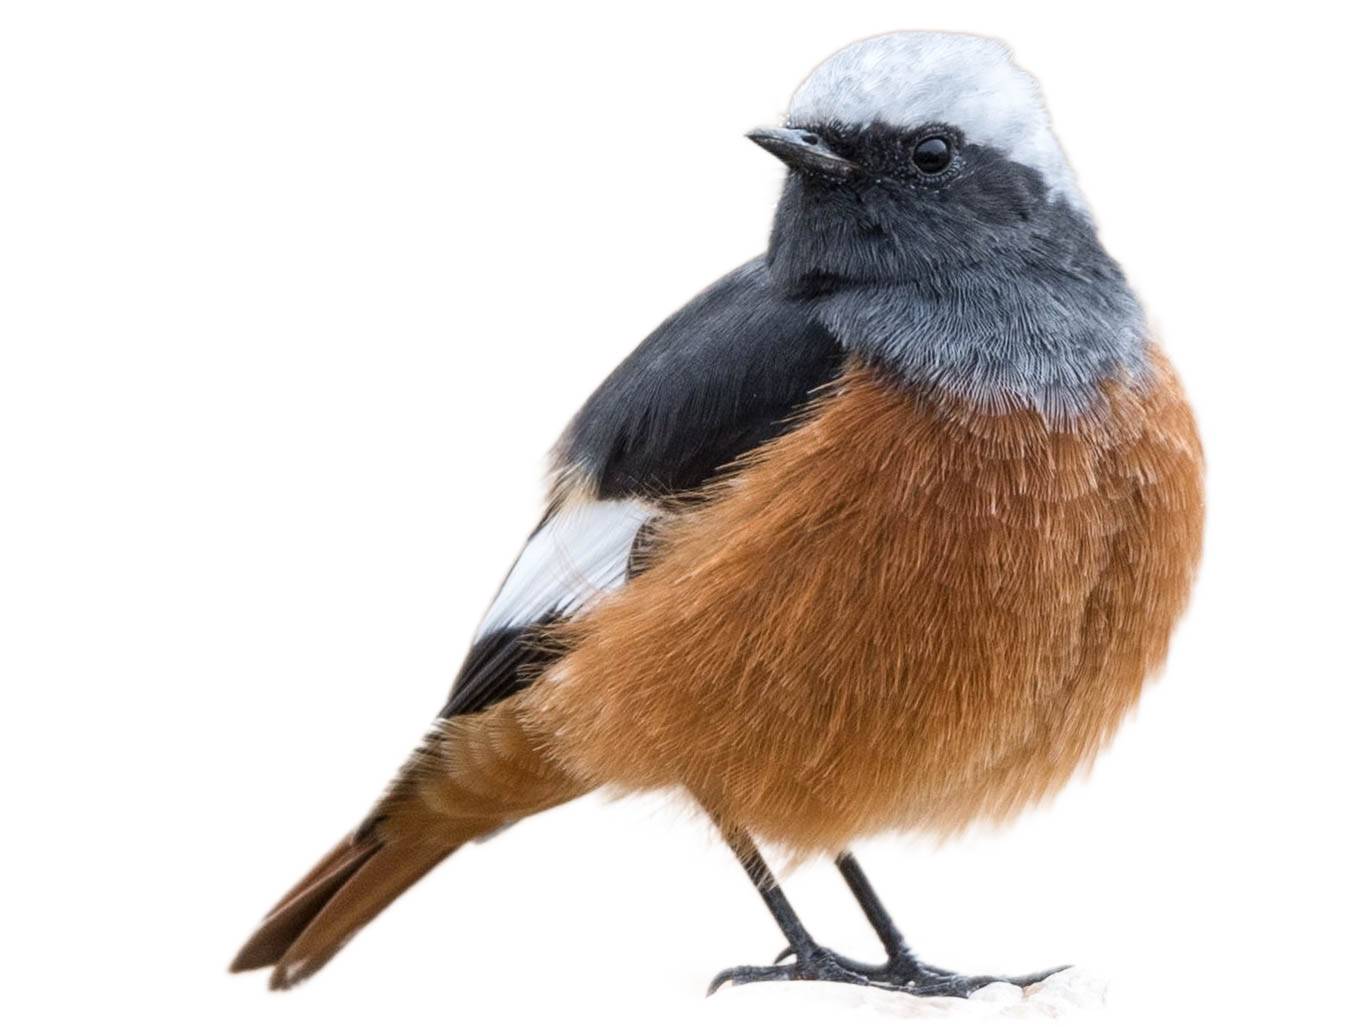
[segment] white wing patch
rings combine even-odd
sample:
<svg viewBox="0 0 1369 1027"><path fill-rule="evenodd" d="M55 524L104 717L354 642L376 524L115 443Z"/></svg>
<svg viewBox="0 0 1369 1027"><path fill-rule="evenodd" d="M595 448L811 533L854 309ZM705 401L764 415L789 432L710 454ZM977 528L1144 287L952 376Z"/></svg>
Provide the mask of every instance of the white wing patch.
<svg viewBox="0 0 1369 1027"><path fill-rule="evenodd" d="M550 615L568 618L626 581L631 550L639 529L659 511L655 506L635 499L581 502L555 512L528 542L478 629L477 637L510 627L532 624Z"/></svg>

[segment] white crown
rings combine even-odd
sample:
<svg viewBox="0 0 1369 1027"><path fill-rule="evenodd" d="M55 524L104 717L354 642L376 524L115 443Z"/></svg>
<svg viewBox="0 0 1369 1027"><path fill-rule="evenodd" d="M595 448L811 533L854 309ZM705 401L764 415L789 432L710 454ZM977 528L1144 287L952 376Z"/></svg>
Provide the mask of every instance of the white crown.
<svg viewBox="0 0 1369 1027"><path fill-rule="evenodd" d="M845 47L820 64L796 90L787 117L791 126L816 127L829 121L861 126L877 122L910 129L930 123L944 123L961 129L967 143L990 146L1017 162L1039 171L1052 195L1059 196L1081 211L1088 210L1067 160L1055 136L1036 80L1013 62L1011 51L997 40L971 35L930 32L898 32L867 39Z"/></svg>

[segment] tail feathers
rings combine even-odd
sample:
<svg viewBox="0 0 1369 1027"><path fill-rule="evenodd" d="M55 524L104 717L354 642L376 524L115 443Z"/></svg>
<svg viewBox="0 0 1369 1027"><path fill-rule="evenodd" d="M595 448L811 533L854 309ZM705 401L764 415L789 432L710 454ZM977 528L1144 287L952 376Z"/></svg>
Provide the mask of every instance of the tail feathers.
<svg viewBox="0 0 1369 1027"><path fill-rule="evenodd" d="M362 846L349 839L339 845L272 908L256 931L239 952L230 967L230 972L241 972L272 966L278 962L293 942L370 857L374 854L376 846Z"/></svg>
<svg viewBox="0 0 1369 1027"><path fill-rule="evenodd" d="M507 703L496 703L486 711L443 722L416 751L360 826L324 857L271 910L231 963L232 972L271 967L270 986L274 989L290 988L316 973L358 932L400 895L463 844L488 835L524 817L575 798L586 789L548 761L524 729L517 709Z"/></svg>
<svg viewBox="0 0 1369 1027"><path fill-rule="evenodd" d="M277 902L268 913L268 917L290 903L301 893L310 888L323 877L331 874L344 864L357 860L365 852L369 852L373 846L364 846L357 841L357 833L346 837L316 864L314 868Z"/></svg>
<svg viewBox="0 0 1369 1027"><path fill-rule="evenodd" d="M328 855L277 904L240 951L229 969L236 972L274 966L269 986L273 989L288 989L316 973L360 930L401 894L449 855L459 844L414 841L406 838L380 840L348 838Z"/></svg>

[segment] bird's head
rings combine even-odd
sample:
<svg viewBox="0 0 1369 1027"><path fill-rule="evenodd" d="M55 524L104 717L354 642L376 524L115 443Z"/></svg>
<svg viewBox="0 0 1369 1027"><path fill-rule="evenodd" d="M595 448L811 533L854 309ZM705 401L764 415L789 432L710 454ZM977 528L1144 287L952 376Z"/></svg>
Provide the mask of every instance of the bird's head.
<svg viewBox="0 0 1369 1027"><path fill-rule="evenodd" d="M1012 265L1093 235L1091 218L1053 131L1035 80L1015 64L1003 43L977 36L928 32L900 32L860 41L834 54L812 72L794 95L784 128L756 129L749 137L791 168L776 214L770 249L772 275L791 293L819 294L846 284L866 286L919 282L933 286L962 270L997 261Z"/></svg>

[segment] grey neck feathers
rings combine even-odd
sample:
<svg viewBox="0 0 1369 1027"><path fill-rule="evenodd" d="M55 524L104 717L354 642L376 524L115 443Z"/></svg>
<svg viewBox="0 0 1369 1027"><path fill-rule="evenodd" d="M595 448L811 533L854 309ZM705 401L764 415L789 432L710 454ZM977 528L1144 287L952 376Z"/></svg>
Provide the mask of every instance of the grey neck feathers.
<svg viewBox="0 0 1369 1027"><path fill-rule="evenodd" d="M972 401L987 411L1002 412L1027 405L1053 420L1084 415L1094 406L1103 385L1110 380L1129 380L1144 373L1146 333L1141 307L1115 267L1114 274L1077 276L1071 269L1019 270L968 268L934 285L918 283L847 286L814 300L816 316L849 351L894 374L909 385L927 387Z"/></svg>
<svg viewBox="0 0 1369 1027"><path fill-rule="evenodd" d="M815 317L849 351L894 374L909 386L943 391L995 412L1028 406L1051 418L1076 416L1093 408L1106 381L1131 379L1145 374L1147 334L1143 311L1116 262L1102 248L1089 217L1060 201L1047 201L1038 174L1008 166L1033 204L1023 204L1030 218L1013 217L1013 206L1000 203L995 217L946 215L949 206L927 202L921 212L905 213L906 203L886 206L885 220L912 218L879 237L887 245L870 247L848 231L852 215L822 224L823 205L799 206L805 195L793 184L783 201L792 205L772 236L770 272L781 291L807 300ZM977 200L979 210L991 211L995 196ZM832 239L830 224L847 233Z"/></svg>

